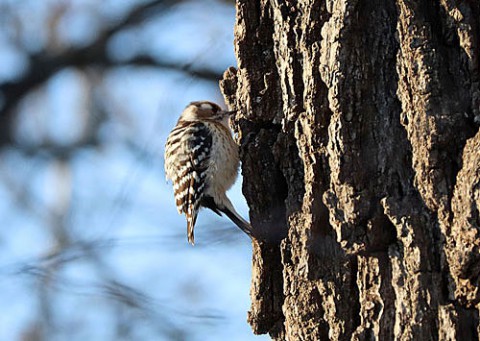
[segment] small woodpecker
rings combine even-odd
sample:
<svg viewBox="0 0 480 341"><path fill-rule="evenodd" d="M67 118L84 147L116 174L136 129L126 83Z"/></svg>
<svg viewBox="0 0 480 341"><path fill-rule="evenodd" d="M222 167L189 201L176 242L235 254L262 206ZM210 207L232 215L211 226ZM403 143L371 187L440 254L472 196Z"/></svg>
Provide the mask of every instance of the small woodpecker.
<svg viewBox="0 0 480 341"><path fill-rule="evenodd" d="M232 135L228 122L230 115L234 112L224 111L216 104L208 101L197 101L189 104L182 113L176 125L170 133L167 140L165 150L165 169L167 180L172 179L176 204L179 214L185 214L187 222L187 233L189 243L194 244L194 228L200 206L209 208L219 215L225 214L244 232L248 235L252 235L251 225L239 215L226 195L226 191L234 184L238 174L239 161L238 148L232 137Z"/></svg>

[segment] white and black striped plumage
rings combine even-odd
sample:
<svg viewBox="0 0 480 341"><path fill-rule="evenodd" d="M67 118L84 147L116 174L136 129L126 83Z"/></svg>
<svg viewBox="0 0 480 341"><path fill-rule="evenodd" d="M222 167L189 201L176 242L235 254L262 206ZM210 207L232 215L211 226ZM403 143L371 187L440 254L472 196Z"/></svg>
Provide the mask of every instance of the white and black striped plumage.
<svg viewBox="0 0 480 341"><path fill-rule="evenodd" d="M228 122L230 112L222 111L220 107L214 103L205 101L191 102L183 112L167 140L165 152L165 169L167 178L173 181L174 191L177 208L180 214L186 214L188 241L194 244L194 228L198 212L201 206L209 208L218 214L224 213L240 228L251 236L251 225L236 212L225 192L232 186L236 179L239 165L238 148L232 137Z"/></svg>

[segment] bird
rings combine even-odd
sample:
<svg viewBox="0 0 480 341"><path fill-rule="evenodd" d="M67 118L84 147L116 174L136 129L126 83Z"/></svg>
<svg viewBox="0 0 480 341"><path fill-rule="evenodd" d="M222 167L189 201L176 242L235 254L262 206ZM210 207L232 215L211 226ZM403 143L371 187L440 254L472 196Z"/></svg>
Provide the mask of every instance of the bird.
<svg viewBox="0 0 480 341"><path fill-rule="evenodd" d="M235 182L238 174L239 162L238 147L234 140L228 122L234 111L222 110L220 106L210 101L195 101L188 104L181 114L176 125L169 134L165 147L165 172L167 180L173 181L174 196L178 212L186 216L188 242L194 246L194 229L198 213L201 207L209 208L221 217L223 213L244 232L251 237L252 233L251 225L239 215L225 193Z"/></svg>

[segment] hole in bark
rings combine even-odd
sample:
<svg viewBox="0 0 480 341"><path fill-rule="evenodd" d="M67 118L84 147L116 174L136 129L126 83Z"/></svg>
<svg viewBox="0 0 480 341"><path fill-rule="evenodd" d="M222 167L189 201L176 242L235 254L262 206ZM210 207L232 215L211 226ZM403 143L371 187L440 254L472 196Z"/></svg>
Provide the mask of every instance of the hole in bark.
<svg viewBox="0 0 480 341"><path fill-rule="evenodd" d="M271 124L256 124L252 122L243 122L242 130L250 132L242 142L242 149L241 156L243 163L244 193L251 210L252 225L254 230L254 234L257 239L273 244L278 244L287 234L286 207L286 200L289 189L279 162L292 156L283 148L283 154L279 155L275 151L278 139L281 134L279 125Z"/></svg>
<svg viewBox="0 0 480 341"><path fill-rule="evenodd" d="M360 294L357 283L358 269L358 260L356 256L350 258L350 262L351 272L352 276L350 285L352 306L351 313L353 322L352 325L352 332L361 325L361 321L360 312L361 307L359 299Z"/></svg>
<svg viewBox="0 0 480 341"><path fill-rule="evenodd" d="M471 340L478 341L479 337L477 331L477 326L479 322L479 313L477 309L468 309L457 307L458 316L457 339L460 340Z"/></svg>

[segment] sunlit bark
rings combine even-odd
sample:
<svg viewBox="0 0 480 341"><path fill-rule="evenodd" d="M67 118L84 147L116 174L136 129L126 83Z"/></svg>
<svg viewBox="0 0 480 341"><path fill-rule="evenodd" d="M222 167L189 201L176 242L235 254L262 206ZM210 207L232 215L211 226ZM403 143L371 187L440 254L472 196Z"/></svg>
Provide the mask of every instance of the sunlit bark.
<svg viewBox="0 0 480 341"><path fill-rule="evenodd" d="M301 340L333 339L422 340L477 340L479 324L478 312L479 246L480 167L479 140L480 106L479 69L480 3L473 1L381 1L345 0L337 1L237 0L236 49L238 68L226 71L222 85L227 104L238 110L236 123L243 165L244 193L249 204L252 223L262 240L254 244L250 323L255 333L268 333L276 339Z"/></svg>

